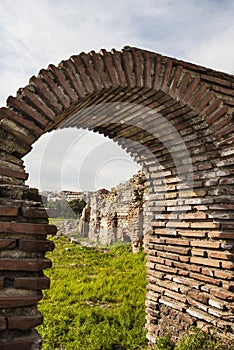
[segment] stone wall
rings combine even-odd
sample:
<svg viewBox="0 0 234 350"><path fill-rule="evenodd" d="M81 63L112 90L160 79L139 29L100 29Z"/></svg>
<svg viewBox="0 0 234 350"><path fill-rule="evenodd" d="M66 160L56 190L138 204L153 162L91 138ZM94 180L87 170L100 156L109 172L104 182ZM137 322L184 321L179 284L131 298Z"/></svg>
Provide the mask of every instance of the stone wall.
<svg viewBox="0 0 234 350"><path fill-rule="evenodd" d="M102 189L95 192L87 192L79 194L86 202L87 204L83 211L79 227L79 234L83 237L88 239L92 242L108 245L118 241L131 242L134 252L141 244L142 246L144 231L144 226L146 226L146 222L143 210L145 206L145 201L147 197L146 180L144 173L140 172L128 181L117 186L109 191Z"/></svg>
<svg viewBox="0 0 234 350"><path fill-rule="evenodd" d="M148 339L154 344L156 338L167 330L170 336L177 337L181 331L193 325L204 326L214 325L222 332L227 331L233 335L233 320L234 220L233 179L234 101L233 96L234 76L137 48L126 47L120 51L82 53L62 62L56 67L52 65L40 71L37 77L33 76L27 86L19 90L16 97L9 96L6 107L0 108L0 253L0 346L1 350L22 349L26 350L39 349L39 339L33 328L42 322L42 317L37 310L37 303L41 296L41 289L48 287L48 280L43 277L43 269L51 266L44 253L53 248L46 238L47 234L53 233L56 228L49 226L37 192L24 184L27 178L22 159L31 149L32 145L43 133L59 128L73 127L93 130L109 137L123 147L143 168L146 175L149 197L144 212L148 227L144 236L147 258L148 291L146 301Z"/></svg>

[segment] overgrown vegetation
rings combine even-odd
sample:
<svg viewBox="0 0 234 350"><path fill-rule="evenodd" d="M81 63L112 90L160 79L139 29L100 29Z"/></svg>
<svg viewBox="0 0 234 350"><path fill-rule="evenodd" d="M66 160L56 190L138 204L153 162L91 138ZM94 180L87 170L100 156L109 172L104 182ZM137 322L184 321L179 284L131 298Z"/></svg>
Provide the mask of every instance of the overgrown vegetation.
<svg viewBox="0 0 234 350"><path fill-rule="evenodd" d="M117 349L121 350L147 349L146 335L144 330L145 320L145 310L146 278L144 253L131 254L130 245L120 243L108 249L95 249L82 247L71 243L64 237L56 238L56 248L54 252L47 255L53 262L53 268L46 273L51 279L51 289L44 292L44 298L40 304L40 310L44 316L44 324L37 328L43 338L43 350L112 350ZM221 339L214 330L210 335L199 328L194 328L183 337L175 344L166 336L158 338L154 350L234 350L234 343L227 338Z"/></svg>
<svg viewBox="0 0 234 350"><path fill-rule="evenodd" d="M214 328L209 331L211 332L202 331L204 330L194 327L181 338L176 345L172 342L168 336L160 337L157 339L156 346L156 350L234 350L233 339L228 338L224 335L221 337Z"/></svg>
<svg viewBox="0 0 234 350"><path fill-rule="evenodd" d="M46 273L51 279L51 289L44 292L44 298L40 305L40 310L44 316L44 324L37 328L43 338L43 350L78 350L141 349L146 347L146 341L144 328L145 320L145 309L146 277L144 255L143 251L132 255L129 245L124 244L107 249L97 250L83 247L70 243L66 238L62 237L56 240L56 248L54 252L47 255L53 262L53 268Z"/></svg>
<svg viewBox="0 0 234 350"><path fill-rule="evenodd" d="M76 199L69 201L66 200L65 197L61 197L61 199L57 200L49 200L45 202L46 208L49 213L50 217L57 218L57 217L69 219L72 218L76 218L76 219L80 217L83 209L86 205L86 202L82 199Z"/></svg>

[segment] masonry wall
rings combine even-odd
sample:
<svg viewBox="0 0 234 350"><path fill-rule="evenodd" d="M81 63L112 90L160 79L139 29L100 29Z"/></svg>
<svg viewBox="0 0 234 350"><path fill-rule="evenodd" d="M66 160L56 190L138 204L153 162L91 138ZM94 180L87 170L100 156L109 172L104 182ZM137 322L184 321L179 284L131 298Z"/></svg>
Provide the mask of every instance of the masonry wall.
<svg viewBox="0 0 234 350"><path fill-rule="evenodd" d="M143 244L144 224L146 228L146 222L144 216L144 208L147 195L147 190L145 186L146 179L143 173L139 172L128 181L117 186L108 191L104 189L93 192L84 193L82 197L87 203L87 204L83 211L79 225L79 235L93 242L108 245L118 241L131 242L134 253Z"/></svg>
<svg viewBox="0 0 234 350"><path fill-rule="evenodd" d="M234 80L233 76L136 48L126 47L120 52L116 51L84 54L73 56L56 67L52 65L40 71L38 77L32 77L28 86L18 91L17 96L8 98L7 107L0 108L0 235L0 348L4 350L17 349L40 349L40 339L33 328L42 322L42 317L37 310L37 303L41 296L41 290L50 286L42 271L52 265L45 257L45 252L54 248L45 237L56 229L49 225L36 190L27 188L24 183L27 178L21 158L29 152L34 141L47 131L68 127L86 128L110 137L124 148L143 168L146 175L149 198L144 210L147 226L144 235L147 257L148 290L146 298L148 339L153 343L157 337L167 331L172 338L177 338L183 329L188 329L191 325L206 326L214 325L222 332L226 331L233 335L233 302L234 298L233 281L234 257L233 214L233 150L234 130L233 119L234 105L233 94Z"/></svg>

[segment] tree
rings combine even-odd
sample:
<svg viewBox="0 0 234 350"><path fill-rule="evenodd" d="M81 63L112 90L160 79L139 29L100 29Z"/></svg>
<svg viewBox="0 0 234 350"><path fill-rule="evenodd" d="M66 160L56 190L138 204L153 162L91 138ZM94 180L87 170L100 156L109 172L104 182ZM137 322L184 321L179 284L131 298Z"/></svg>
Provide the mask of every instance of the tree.
<svg viewBox="0 0 234 350"><path fill-rule="evenodd" d="M82 199L75 199L68 202L68 203L71 208L75 214L80 215L81 215L81 214L83 210L86 205L86 202Z"/></svg>

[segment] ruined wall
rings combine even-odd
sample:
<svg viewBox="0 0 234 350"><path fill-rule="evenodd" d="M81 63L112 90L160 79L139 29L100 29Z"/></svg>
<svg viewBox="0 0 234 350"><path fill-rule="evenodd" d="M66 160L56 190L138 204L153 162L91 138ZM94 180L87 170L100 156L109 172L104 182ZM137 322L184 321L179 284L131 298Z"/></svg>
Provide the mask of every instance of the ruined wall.
<svg viewBox="0 0 234 350"><path fill-rule="evenodd" d="M144 212L148 227L145 231L145 243L147 258L148 291L146 301L148 339L154 344L156 338L167 330L170 336L177 337L182 330L194 325L214 325L222 332L227 331L233 335L233 313L234 227L233 172L234 150L233 146L234 134L233 116L234 110L234 76L136 48L127 47L120 51L82 53L60 63L58 67L51 65L46 70L42 69L37 77L32 77L28 86L18 91L16 97L9 96L6 107L0 108L0 150L1 154L0 169L0 301L0 346L1 350L21 349L28 350L39 349L39 339L33 328L42 322L42 318L37 309L37 303L41 296L41 289L48 287L48 281L43 278L43 269L51 266L44 253L53 248L45 237L56 229L48 225L36 191L28 188L24 182L27 178L21 158L29 152L33 143L44 133L57 128L74 127L92 130L108 136L122 146L145 170L149 192L148 204Z"/></svg>
<svg viewBox="0 0 234 350"><path fill-rule="evenodd" d="M87 205L83 211L79 226L79 234L93 242L104 244L110 244L119 241L131 242L134 251L142 244L144 232L144 227L147 227L146 221L143 210L146 205L147 189L145 185L146 181L145 175L141 172L140 172L128 181L117 186L108 191L103 189L96 192L89 192L78 194L86 201Z"/></svg>

